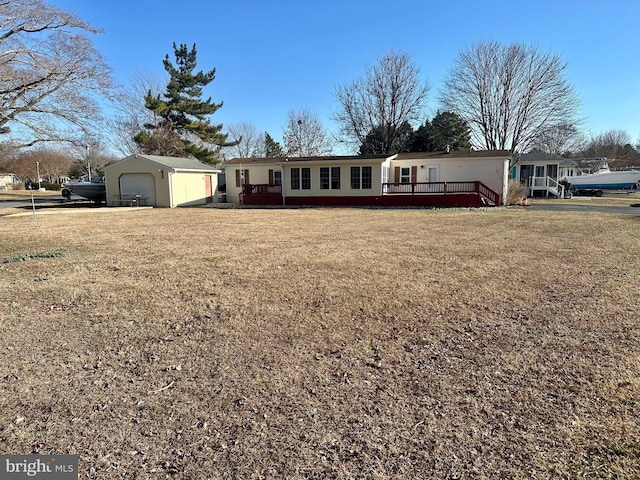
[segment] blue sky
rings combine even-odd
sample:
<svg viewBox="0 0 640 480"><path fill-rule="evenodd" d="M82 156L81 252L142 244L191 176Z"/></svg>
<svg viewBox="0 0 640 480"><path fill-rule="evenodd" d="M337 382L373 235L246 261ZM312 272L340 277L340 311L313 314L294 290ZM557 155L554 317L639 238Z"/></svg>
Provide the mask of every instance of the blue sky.
<svg viewBox="0 0 640 480"><path fill-rule="evenodd" d="M50 0L53 4L75 13L106 32L94 37L95 44L112 67L117 82L126 83L139 71L163 76L162 60L167 53L172 54L172 43L197 44L199 70L216 69L216 78L204 92L216 102L223 101L225 105L211 118L214 123L252 122L259 130L267 131L277 140L281 140L289 111L307 108L316 113L328 131L336 130L330 115L339 107L333 95L337 85L350 83L391 49L407 53L431 85L428 116L432 116L439 107L437 97L444 77L459 51L478 41L492 39L507 43L511 41L536 44L541 50L558 54L568 62L569 77L581 99L585 131L594 135L613 128L628 131L634 143L640 139L640 0L461 0L448 2L428 0L363 1L207 0Z"/></svg>

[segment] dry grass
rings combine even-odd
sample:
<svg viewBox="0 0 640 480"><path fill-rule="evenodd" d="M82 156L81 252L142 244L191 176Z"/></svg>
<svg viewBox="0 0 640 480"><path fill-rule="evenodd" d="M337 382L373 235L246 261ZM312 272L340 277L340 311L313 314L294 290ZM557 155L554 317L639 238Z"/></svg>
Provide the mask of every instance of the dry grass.
<svg viewBox="0 0 640 480"><path fill-rule="evenodd" d="M49 191L27 190L0 190L0 201L11 200L23 200L30 199L32 195L36 198L41 197L54 196L56 195L61 197L60 191Z"/></svg>
<svg viewBox="0 0 640 480"><path fill-rule="evenodd" d="M569 199L539 198L531 199L531 203L546 202L557 204L570 204L608 206L625 206L640 203L640 194L636 191L628 191L630 192L619 193L607 192L601 197L596 197L574 196Z"/></svg>
<svg viewBox="0 0 640 480"><path fill-rule="evenodd" d="M81 478L339 478L640 478L640 254L639 217L513 210L465 211L321 209L277 210L221 210L204 208L0 219L1 260L32 254L26 261L0 264L0 451L7 453L79 453Z"/></svg>

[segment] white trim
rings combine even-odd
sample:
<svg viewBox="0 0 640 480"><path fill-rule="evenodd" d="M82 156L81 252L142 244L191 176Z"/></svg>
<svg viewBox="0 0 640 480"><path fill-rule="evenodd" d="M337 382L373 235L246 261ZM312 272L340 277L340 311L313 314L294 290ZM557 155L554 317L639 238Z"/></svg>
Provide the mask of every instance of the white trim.
<svg viewBox="0 0 640 480"><path fill-rule="evenodd" d="M172 180L173 182L172 176L173 172L169 172L167 173L167 177L169 188L169 206L171 208L175 208L173 194L173 189Z"/></svg>
<svg viewBox="0 0 640 480"><path fill-rule="evenodd" d="M175 172L191 172L212 173L222 173L222 170L216 169L207 170L203 169L194 169L178 168L174 168L168 167L170 168Z"/></svg>

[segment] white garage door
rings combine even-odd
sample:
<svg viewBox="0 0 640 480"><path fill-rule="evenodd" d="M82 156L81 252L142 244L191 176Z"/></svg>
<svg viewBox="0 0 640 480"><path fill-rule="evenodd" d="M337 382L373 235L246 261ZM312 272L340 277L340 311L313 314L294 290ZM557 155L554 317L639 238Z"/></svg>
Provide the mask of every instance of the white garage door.
<svg viewBox="0 0 640 480"><path fill-rule="evenodd" d="M120 178L120 195L139 195L145 198L146 205L151 206L155 206L156 201L155 190L155 178L150 174L123 174Z"/></svg>

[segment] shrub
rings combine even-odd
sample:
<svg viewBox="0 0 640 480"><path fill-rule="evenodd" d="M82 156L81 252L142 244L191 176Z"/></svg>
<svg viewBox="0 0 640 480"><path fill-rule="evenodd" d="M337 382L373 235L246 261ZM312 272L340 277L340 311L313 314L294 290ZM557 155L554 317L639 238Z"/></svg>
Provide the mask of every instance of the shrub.
<svg viewBox="0 0 640 480"><path fill-rule="evenodd" d="M527 189L524 185L519 182L510 179L508 186L507 195L507 204L511 205L520 203L522 198L526 196Z"/></svg>
<svg viewBox="0 0 640 480"><path fill-rule="evenodd" d="M47 190L58 191L62 190L61 189L61 184L46 182L41 182L41 187Z"/></svg>
<svg viewBox="0 0 640 480"><path fill-rule="evenodd" d="M558 189L560 192L561 188L559 187L563 186L564 186L564 191L565 197L569 196L570 191L571 187L571 183L566 179L562 179L558 182L559 188Z"/></svg>

